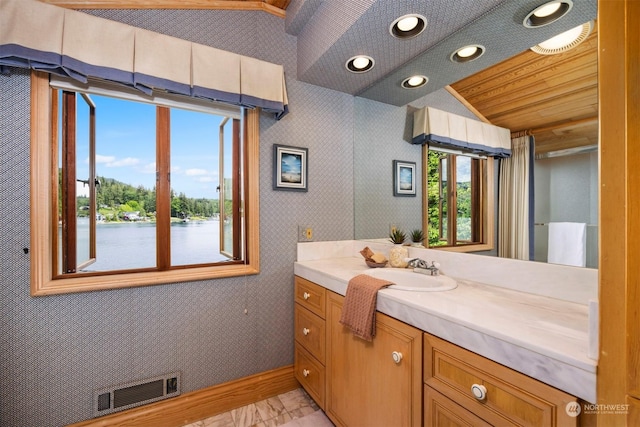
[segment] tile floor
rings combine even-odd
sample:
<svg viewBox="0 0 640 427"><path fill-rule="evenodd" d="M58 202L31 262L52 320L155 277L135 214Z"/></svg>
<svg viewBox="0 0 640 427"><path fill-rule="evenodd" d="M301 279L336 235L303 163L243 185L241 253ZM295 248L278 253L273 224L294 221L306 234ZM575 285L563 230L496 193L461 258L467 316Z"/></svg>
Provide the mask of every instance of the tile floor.
<svg viewBox="0 0 640 427"><path fill-rule="evenodd" d="M283 426L288 423L292 427L332 427L333 425L325 415L321 412L316 404L302 388L288 392L224 413L184 426L185 427L268 427Z"/></svg>

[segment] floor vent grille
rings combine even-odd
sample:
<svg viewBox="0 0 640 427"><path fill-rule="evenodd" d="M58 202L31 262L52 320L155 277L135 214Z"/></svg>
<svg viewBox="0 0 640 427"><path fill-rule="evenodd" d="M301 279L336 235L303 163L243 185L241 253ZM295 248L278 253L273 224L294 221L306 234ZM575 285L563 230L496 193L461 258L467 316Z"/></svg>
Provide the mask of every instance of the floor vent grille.
<svg viewBox="0 0 640 427"><path fill-rule="evenodd" d="M142 380L100 390L94 392L93 407L94 417L100 416L129 409L135 407L180 395L181 390L180 372L175 372L161 376Z"/></svg>

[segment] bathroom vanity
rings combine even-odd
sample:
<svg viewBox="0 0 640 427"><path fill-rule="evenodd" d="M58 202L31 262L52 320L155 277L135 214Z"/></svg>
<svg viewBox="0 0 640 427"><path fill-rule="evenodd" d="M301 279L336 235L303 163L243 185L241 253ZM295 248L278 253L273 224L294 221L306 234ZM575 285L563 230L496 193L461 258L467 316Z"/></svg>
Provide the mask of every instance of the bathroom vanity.
<svg viewBox="0 0 640 427"><path fill-rule="evenodd" d="M588 305L580 303L499 286L488 285L455 276L452 266L458 264L460 254L443 256L443 271L456 279L458 287L440 292L417 292L387 288L379 292L376 336L371 344L356 337L338 322L349 278L369 270L357 252L365 245L358 241L341 242L325 242L300 248L295 266L295 372L298 380L337 426L407 426L434 425L450 422L454 425L579 425L576 409L580 402L595 402L596 361L588 357ZM575 280L564 271L557 277L570 284ZM419 250L411 254L431 258L433 251ZM589 295L592 290L576 290L573 294ZM547 271L538 275L543 283ZM580 282L586 278L576 273ZM493 260L484 258L484 264Z"/></svg>

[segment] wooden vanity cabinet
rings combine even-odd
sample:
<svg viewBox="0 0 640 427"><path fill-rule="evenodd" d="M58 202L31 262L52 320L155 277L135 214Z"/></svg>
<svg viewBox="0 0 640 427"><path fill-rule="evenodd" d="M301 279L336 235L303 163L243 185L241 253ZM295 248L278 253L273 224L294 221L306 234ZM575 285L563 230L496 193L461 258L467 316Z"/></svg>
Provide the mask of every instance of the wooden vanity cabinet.
<svg viewBox="0 0 640 427"><path fill-rule="evenodd" d="M326 344L325 322L326 306L326 289L305 279L295 276L294 293L295 305L294 312L294 333L295 337L294 366L295 377L314 400L321 409L325 410L325 400L326 378L325 370Z"/></svg>
<svg viewBox="0 0 640 427"><path fill-rule="evenodd" d="M371 343L354 336L350 330L339 323L344 297L327 291L327 374L326 413L337 426L360 427L400 427L405 426L418 427L422 425L422 331L378 312L376 316L376 335Z"/></svg>
<svg viewBox="0 0 640 427"><path fill-rule="evenodd" d="M424 426L451 426L482 425L511 426L578 426L578 418L568 414L566 410L568 403L575 405L577 401L575 397L446 341L425 333L424 338ZM483 397L475 397L472 388L476 385L476 393Z"/></svg>

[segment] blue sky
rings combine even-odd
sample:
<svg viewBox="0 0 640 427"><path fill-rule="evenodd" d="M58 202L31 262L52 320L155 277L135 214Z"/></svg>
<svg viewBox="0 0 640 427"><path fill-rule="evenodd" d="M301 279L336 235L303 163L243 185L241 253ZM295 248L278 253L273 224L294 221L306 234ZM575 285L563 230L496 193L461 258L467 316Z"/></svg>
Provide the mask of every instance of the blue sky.
<svg viewBox="0 0 640 427"><path fill-rule="evenodd" d="M116 179L131 185L152 188L155 184L156 165L155 150L155 105L118 100L92 95L91 97L96 105L96 161L97 175ZM217 198L219 159L219 125L223 117L176 109L171 110L171 186L176 193L184 192L188 197ZM82 106L83 102L79 97L78 118L78 178L85 179L88 174L88 153L86 139L88 132L87 107ZM225 134L231 134L230 120L226 127ZM78 194L87 190L79 183ZM225 145L229 144L230 138L225 138Z"/></svg>

